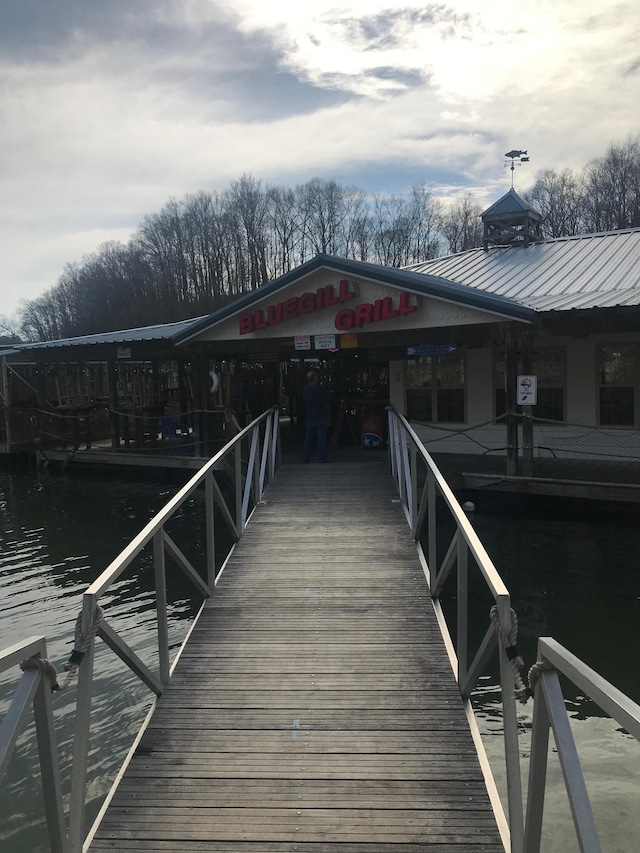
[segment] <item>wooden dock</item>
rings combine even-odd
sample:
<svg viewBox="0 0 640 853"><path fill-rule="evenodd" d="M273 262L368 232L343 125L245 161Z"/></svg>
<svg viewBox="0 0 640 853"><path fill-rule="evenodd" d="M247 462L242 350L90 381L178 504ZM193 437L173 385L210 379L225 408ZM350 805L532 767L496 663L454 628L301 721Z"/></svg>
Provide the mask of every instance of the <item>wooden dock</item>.
<svg viewBox="0 0 640 853"><path fill-rule="evenodd" d="M385 460L366 463L282 466L255 512L202 615L92 843L90 851L174 851L182 853L312 853L418 853L504 853L462 704L433 612L425 578Z"/></svg>

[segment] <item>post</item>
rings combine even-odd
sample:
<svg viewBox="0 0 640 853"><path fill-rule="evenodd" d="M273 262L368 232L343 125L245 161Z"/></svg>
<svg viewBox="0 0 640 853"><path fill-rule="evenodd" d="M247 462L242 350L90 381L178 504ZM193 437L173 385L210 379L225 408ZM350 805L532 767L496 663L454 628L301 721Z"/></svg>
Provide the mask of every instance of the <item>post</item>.
<svg viewBox="0 0 640 853"><path fill-rule="evenodd" d="M427 474L428 526L428 564L432 584L437 574L437 540L436 525L437 521L436 508L436 501L437 497L435 476L430 467Z"/></svg>
<svg viewBox="0 0 640 853"><path fill-rule="evenodd" d="M457 634L458 684L462 685L466 681L468 666L468 545L458 527L457 556Z"/></svg>
<svg viewBox="0 0 640 853"><path fill-rule="evenodd" d="M34 699L34 712L46 816L52 853L64 853L66 846L66 832L61 783L50 686L48 680L41 677ZM46 649L42 652L46 657Z"/></svg>
<svg viewBox="0 0 640 853"><path fill-rule="evenodd" d="M4 404L5 427L7 451L10 451L11 439L10 410L11 402L9 392L8 370L6 357L2 357L2 396Z"/></svg>
<svg viewBox="0 0 640 853"><path fill-rule="evenodd" d="M242 471L242 440L238 440L235 445L234 450L234 473L235 495L235 504L236 526L237 535L240 537L244 529L243 514L243 494Z"/></svg>
<svg viewBox="0 0 640 853"><path fill-rule="evenodd" d="M502 643L498 643L499 655L503 716L506 774L509 823L511 838L511 853L521 853L524 835L524 825L517 714L513 678L513 670ZM509 596L499 596L497 602L498 618L504 633L508 635L511 623L511 608Z"/></svg>
<svg viewBox="0 0 640 853"><path fill-rule="evenodd" d="M207 583L212 592L215 585L215 503L213 478L215 476L211 470L207 475L205 481L206 517L207 566Z"/></svg>
<svg viewBox="0 0 640 853"><path fill-rule="evenodd" d="M507 430L507 476L516 476L518 472L518 425L516 409L517 358L516 342L513 334L509 333L505 343L505 365L506 397L507 418L506 422Z"/></svg>
<svg viewBox="0 0 640 853"><path fill-rule="evenodd" d="M71 776L71 791L69 813L68 844L69 853L82 853L84 837L84 816L86 796L87 769L90 741L90 725L95 639L92 638L78 669L78 678L75 727ZM85 593L83 597L81 636L86 637L90 635L97 606L96 597Z"/></svg>
<svg viewBox="0 0 640 853"><path fill-rule="evenodd" d="M117 362L109 359L107 368L108 372L108 389L110 406L111 434L112 449L118 449L120 444L120 421L117 413L118 407L118 390L117 386L118 380L118 375Z"/></svg>
<svg viewBox="0 0 640 853"><path fill-rule="evenodd" d="M159 657L159 676L163 686L168 683L170 676L167 607L166 578L166 567L164 537L164 531L161 527L153 536L154 570L155 576L157 611L157 622Z"/></svg>
<svg viewBox="0 0 640 853"><path fill-rule="evenodd" d="M418 491L417 460L417 447L412 439L409 449L410 454L409 459L409 474L411 486L411 490L410 501L408 501L408 508L410 516L411 527L415 539L417 537Z"/></svg>
<svg viewBox="0 0 640 853"><path fill-rule="evenodd" d="M522 470L521 472L523 476L533 476L533 431L532 406L522 406ZM533 352L532 339L530 333L525 333L522 339L522 374L533 374Z"/></svg>

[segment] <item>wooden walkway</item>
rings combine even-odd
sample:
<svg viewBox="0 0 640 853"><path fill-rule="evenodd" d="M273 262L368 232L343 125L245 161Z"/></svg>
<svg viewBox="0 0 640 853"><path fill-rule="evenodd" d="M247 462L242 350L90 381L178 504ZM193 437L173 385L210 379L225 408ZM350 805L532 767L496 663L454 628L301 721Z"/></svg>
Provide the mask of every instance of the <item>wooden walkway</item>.
<svg viewBox="0 0 640 853"><path fill-rule="evenodd" d="M435 851L442 853L504 853L468 726L432 608L424 575L385 460L374 463L283 465L254 514L194 632L92 844L91 851L174 851L182 853L328 853L365 853Z"/></svg>

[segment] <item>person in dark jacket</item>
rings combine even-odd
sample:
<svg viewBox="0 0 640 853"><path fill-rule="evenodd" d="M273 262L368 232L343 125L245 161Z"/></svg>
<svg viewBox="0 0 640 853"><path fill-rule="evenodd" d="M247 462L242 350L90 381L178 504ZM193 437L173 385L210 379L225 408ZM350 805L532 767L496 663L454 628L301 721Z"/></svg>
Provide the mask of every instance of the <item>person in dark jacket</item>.
<svg viewBox="0 0 640 853"><path fill-rule="evenodd" d="M307 385L303 391L303 399L306 415L306 428L303 446L303 457L305 464L310 462L314 438L316 442L319 462L324 463L328 462L327 455L327 435L329 423L329 398L326 389L319 383L318 374L312 370L307 375Z"/></svg>

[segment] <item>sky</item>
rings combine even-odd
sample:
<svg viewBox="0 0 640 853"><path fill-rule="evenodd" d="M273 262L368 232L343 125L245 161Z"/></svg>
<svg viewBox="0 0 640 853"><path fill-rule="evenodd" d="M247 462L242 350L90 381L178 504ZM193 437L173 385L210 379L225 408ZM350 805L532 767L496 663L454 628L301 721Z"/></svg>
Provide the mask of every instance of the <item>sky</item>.
<svg viewBox="0 0 640 853"><path fill-rule="evenodd" d="M640 132L640 5L637 1L537 0L513 5L468 0L428 3L409 0L137 0L0 0L0 315L14 316L22 300L34 299L55 284L66 263L79 261L109 239L127 242L144 216L159 210L169 200L198 190L221 191L244 173L271 185L294 186L319 176L374 193L400 193L425 184L444 200L469 193L484 208L510 188L511 175L503 155L512 148L527 150L531 161L514 171L515 189L524 192L544 168L581 170L592 158L604 155L609 144Z"/></svg>

